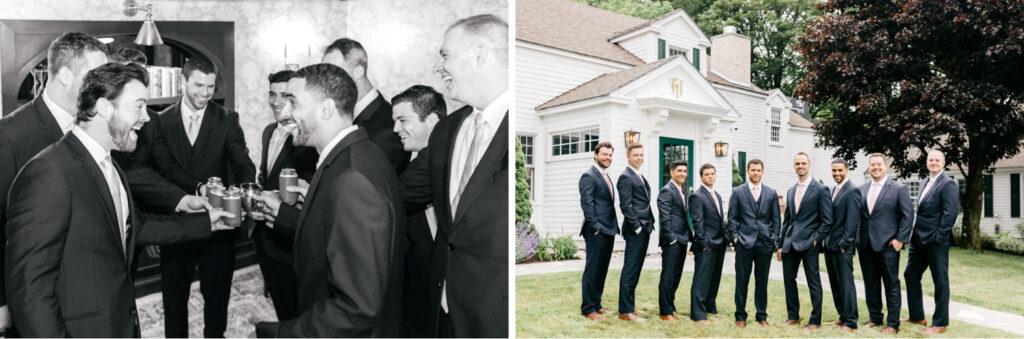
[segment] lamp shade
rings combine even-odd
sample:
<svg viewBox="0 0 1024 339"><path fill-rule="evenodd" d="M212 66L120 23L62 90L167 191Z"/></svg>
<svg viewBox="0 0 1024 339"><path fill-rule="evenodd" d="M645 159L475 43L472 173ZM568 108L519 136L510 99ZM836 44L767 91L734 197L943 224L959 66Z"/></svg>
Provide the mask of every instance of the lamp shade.
<svg viewBox="0 0 1024 339"><path fill-rule="evenodd" d="M134 42L136 45L154 46L163 44L162 40L155 24L150 14L148 15L142 26Z"/></svg>

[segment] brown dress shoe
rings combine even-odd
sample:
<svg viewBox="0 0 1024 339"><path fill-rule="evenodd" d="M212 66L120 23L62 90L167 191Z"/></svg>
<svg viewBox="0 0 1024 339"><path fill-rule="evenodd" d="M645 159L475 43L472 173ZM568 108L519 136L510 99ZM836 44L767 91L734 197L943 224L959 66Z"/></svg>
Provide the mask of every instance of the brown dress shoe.
<svg viewBox="0 0 1024 339"><path fill-rule="evenodd" d="M673 315L660 315L659 318L666 321L673 322L678 321L678 319Z"/></svg>
<svg viewBox="0 0 1024 339"><path fill-rule="evenodd" d="M593 312L586 315L584 316L588 319L594 321L607 319L605 317L599 314L597 313L599 312Z"/></svg>
<svg viewBox="0 0 1024 339"><path fill-rule="evenodd" d="M699 323L706 324L712 323L712 321L706 319L704 320L694 320L695 323Z"/></svg>
<svg viewBox="0 0 1024 339"><path fill-rule="evenodd" d="M946 327L942 326L931 326L920 332L923 334L941 334L946 332Z"/></svg>
<svg viewBox="0 0 1024 339"><path fill-rule="evenodd" d="M599 313L597 314L602 314L602 315L610 313L610 312L605 309L606 308L602 308L595 312Z"/></svg>
<svg viewBox="0 0 1024 339"><path fill-rule="evenodd" d="M833 325L841 325L844 323L840 320L837 320L831 323Z"/></svg>
<svg viewBox="0 0 1024 339"><path fill-rule="evenodd" d="M909 318L903 318L902 317L901 322L905 322L914 324L923 325L923 326L927 325L927 321L924 319L916 320L912 320Z"/></svg>
<svg viewBox="0 0 1024 339"><path fill-rule="evenodd" d="M798 325L800 324L800 320L798 319L796 320L789 320L785 322L785 325L790 326L794 325Z"/></svg>
<svg viewBox="0 0 1024 339"><path fill-rule="evenodd" d="M736 321L736 327L741 328L745 328L746 326L746 322L744 321Z"/></svg>
<svg viewBox="0 0 1024 339"><path fill-rule="evenodd" d="M770 325L766 320L758 321L758 323L764 327L770 327Z"/></svg>
<svg viewBox="0 0 1024 339"><path fill-rule="evenodd" d="M810 324L800 329L805 330L814 330L819 329L819 327L821 326L817 325Z"/></svg>
<svg viewBox="0 0 1024 339"><path fill-rule="evenodd" d="M621 314L617 317L622 320L623 320L639 322L643 322L647 320L638 316L634 313L628 313L626 314Z"/></svg>
<svg viewBox="0 0 1024 339"><path fill-rule="evenodd" d="M891 327L885 327L884 329L880 331L880 333L887 334L896 334L900 331L898 329Z"/></svg>
<svg viewBox="0 0 1024 339"><path fill-rule="evenodd" d="M851 328L844 325L842 325L836 329L843 332L851 332L855 330L854 328Z"/></svg>
<svg viewBox="0 0 1024 339"><path fill-rule="evenodd" d="M870 322L869 322L865 324L866 327L871 328L877 327L882 325L876 323Z"/></svg>

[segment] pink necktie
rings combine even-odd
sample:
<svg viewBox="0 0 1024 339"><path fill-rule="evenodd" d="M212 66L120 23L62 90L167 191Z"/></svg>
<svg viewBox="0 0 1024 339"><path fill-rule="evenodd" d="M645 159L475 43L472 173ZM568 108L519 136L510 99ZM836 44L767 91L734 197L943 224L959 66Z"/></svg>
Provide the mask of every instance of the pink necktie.
<svg viewBox="0 0 1024 339"><path fill-rule="evenodd" d="M759 190L758 186L754 186L751 188L753 188L752 192L754 201L757 202L759 199Z"/></svg>
<svg viewBox="0 0 1024 339"><path fill-rule="evenodd" d="M720 205L716 195L715 192L711 191L710 190L710 195L712 196L715 206L716 209L721 216L721 214Z"/></svg>
<svg viewBox="0 0 1024 339"><path fill-rule="evenodd" d="M871 189L869 193L868 202L868 206L869 214L871 214L873 210L873 205L874 207L880 188L879 190L879 185L877 182L873 182L872 185Z"/></svg>
<svg viewBox="0 0 1024 339"><path fill-rule="evenodd" d="M833 202L836 199L838 192L840 188L841 187L837 185L834 190L832 198Z"/></svg>
<svg viewBox="0 0 1024 339"><path fill-rule="evenodd" d="M800 183L798 187L798 190L796 194L794 208L795 208L795 212L798 213L801 201L803 197L804 193L804 184Z"/></svg>
<svg viewBox="0 0 1024 339"><path fill-rule="evenodd" d="M605 181L610 194L610 196L614 198L614 193L613 193L611 184L609 179L606 173L602 173L602 175Z"/></svg>
<svg viewBox="0 0 1024 339"><path fill-rule="evenodd" d="M933 182L936 180L932 180L930 177L928 183L922 192L918 200L919 201L928 193L930 193L930 187L931 189Z"/></svg>

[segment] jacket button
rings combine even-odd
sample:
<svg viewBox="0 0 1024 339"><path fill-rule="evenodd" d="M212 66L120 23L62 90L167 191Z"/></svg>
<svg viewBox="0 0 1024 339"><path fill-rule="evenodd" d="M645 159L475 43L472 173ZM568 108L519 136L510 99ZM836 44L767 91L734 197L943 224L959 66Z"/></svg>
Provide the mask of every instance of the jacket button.
<svg viewBox="0 0 1024 339"><path fill-rule="evenodd" d="M454 245L452 244L448 244L448 248L450 251L454 251L455 249Z"/></svg>
<svg viewBox="0 0 1024 339"><path fill-rule="evenodd" d="M443 287L442 286L442 283L440 282L439 282L435 285L439 288Z"/></svg>

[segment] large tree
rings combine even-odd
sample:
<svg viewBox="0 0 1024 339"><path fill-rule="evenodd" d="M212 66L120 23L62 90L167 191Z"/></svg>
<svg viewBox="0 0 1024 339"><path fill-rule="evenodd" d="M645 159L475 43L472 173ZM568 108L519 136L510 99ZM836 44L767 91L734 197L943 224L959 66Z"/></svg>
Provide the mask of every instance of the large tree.
<svg viewBox="0 0 1024 339"><path fill-rule="evenodd" d="M1000 159L1015 155L1020 151L1024 134L1024 3L1019 0L964 1L960 0L910 0L876 1L832 0L818 5L827 15L811 23L795 48L803 55L806 73L795 93L813 104L833 102L832 117L821 121L817 127L817 145L835 149L838 156L851 160L857 152L880 152L890 156L893 166L904 178L914 174L925 176L926 150L935 148L944 152L949 166L959 169L965 176L965 187L960 199L964 215L961 245L981 249L979 226L982 208L983 176Z"/></svg>
<svg viewBox="0 0 1024 339"><path fill-rule="evenodd" d="M515 194L516 222L529 222L532 214L532 204L530 200L530 188L527 182L527 172L525 166L525 156L518 138L516 139L516 171Z"/></svg>
<svg viewBox="0 0 1024 339"><path fill-rule="evenodd" d="M591 6L627 15L645 19L654 19L666 13L670 12L674 9L673 4L669 1L654 1L632 0L574 0L574 1L590 5Z"/></svg>

